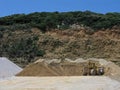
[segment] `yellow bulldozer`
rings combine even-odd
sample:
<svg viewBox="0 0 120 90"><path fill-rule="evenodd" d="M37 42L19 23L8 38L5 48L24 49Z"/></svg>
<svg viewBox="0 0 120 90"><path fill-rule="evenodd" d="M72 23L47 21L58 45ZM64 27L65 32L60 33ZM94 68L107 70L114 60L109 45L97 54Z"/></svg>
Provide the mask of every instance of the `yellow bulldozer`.
<svg viewBox="0 0 120 90"><path fill-rule="evenodd" d="M85 65L83 68L83 75L85 76L89 75L87 76L90 76L103 75L104 73L104 67L102 67L98 65L95 64L97 63L89 61L86 67Z"/></svg>

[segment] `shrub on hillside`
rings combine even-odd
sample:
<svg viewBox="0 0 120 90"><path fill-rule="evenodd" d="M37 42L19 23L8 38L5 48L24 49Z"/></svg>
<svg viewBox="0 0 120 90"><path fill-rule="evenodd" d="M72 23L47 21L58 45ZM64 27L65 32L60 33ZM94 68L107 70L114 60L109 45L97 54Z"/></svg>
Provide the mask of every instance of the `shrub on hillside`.
<svg viewBox="0 0 120 90"><path fill-rule="evenodd" d="M75 24L76 24L76 23L80 25L82 24L86 26L90 26L88 27L95 29L110 28L116 25L120 25L120 13L112 13L102 14L96 13L89 11L82 12L80 11L77 11L73 12L60 12L62 13L56 12L37 12L26 15L24 14L17 14L13 15L0 18L0 25L10 26L13 25L16 27L13 29L17 28L17 27L22 29L23 28L28 28L28 26L32 27L36 27L40 28L44 33L46 30L50 30L56 28L57 28L58 25L61 26L61 29L65 29L69 27L70 25ZM19 25L17 26L14 25Z"/></svg>

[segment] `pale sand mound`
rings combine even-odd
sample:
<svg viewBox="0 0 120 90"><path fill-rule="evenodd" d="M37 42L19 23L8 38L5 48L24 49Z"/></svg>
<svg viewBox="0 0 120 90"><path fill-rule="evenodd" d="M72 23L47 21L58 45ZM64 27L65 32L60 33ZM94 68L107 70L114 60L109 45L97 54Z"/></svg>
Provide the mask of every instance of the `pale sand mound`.
<svg viewBox="0 0 120 90"><path fill-rule="evenodd" d="M22 68L21 68L15 64L11 62L11 61L6 58L2 57L0 57L0 79L8 77L14 76L21 71L22 71Z"/></svg>
<svg viewBox="0 0 120 90"><path fill-rule="evenodd" d="M75 77L71 76L73 77L16 77L8 80L0 81L0 90L120 90L120 84L119 82L109 78L110 77L101 76L103 77L93 76L73 76Z"/></svg>
<svg viewBox="0 0 120 90"><path fill-rule="evenodd" d="M92 58L85 60L81 58L75 60L74 61L69 59L61 60L57 59L47 60L41 59L37 61L36 62L29 65L21 72L18 74L16 75L21 76L79 76L83 75L83 71L84 67L88 67L90 66L89 63L92 62L90 63L95 63L96 68L100 67L104 67L105 72L104 75L109 76L114 78L118 78L116 79L120 80L120 67L111 62L109 62L103 59L98 59Z"/></svg>

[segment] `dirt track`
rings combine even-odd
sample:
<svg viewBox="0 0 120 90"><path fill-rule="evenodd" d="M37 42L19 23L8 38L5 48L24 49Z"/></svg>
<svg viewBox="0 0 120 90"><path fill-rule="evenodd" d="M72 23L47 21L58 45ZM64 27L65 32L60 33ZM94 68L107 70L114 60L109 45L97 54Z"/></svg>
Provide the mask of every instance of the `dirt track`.
<svg viewBox="0 0 120 90"><path fill-rule="evenodd" d="M71 77L14 77L10 79L10 78L6 80L0 81L0 90L120 90L120 84L119 82L104 76L100 77L96 76L92 77L94 76L73 76Z"/></svg>

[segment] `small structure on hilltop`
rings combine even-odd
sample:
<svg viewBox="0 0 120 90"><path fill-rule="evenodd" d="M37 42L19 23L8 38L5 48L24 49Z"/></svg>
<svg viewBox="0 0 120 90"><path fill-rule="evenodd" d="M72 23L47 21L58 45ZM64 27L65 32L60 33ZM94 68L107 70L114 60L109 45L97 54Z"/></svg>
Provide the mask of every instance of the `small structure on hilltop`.
<svg viewBox="0 0 120 90"><path fill-rule="evenodd" d="M70 28L73 29L80 29L84 30L85 28L86 27L82 24L80 25L76 23L77 24L74 24L70 25Z"/></svg>

